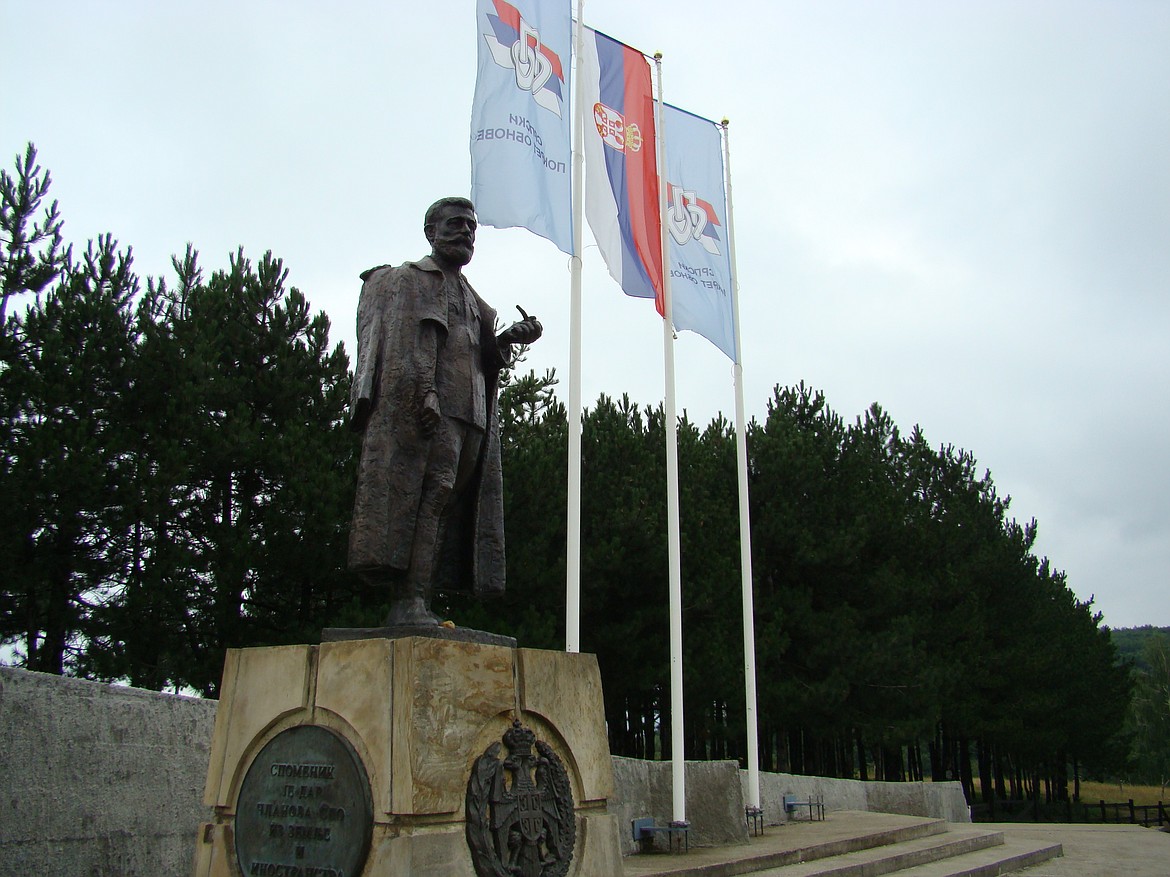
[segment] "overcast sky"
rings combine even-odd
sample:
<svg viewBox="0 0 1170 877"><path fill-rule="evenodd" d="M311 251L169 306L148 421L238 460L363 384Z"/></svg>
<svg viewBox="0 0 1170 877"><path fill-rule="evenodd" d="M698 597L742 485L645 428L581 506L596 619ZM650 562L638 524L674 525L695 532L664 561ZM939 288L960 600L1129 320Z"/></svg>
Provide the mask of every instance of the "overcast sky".
<svg viewBox="0 0 1170 877"><path fill-rule="evenodd" d="M1021 521L1039 520L1038 547L1113 627L1170 622L1170 1L1028 2L710 0L586 0L585 22L647 52L663 51L666 100L709 118L729 117L748 414L762 417L774 386L807 381L849 422L878 401L906 433L918 423L930 441L971 449ZM190 241L213 270L241 245L253 259L271 249L352 355L359 272L425 254L421 214L437 196L469 193L469 125L477 42L473 0L428 2L0 2L0 158L6 168L31 139L53 177L68 239L79 243L106 231L134 249L139 275L159 276ZM657 405L664 393L660 324L649 302L625 298L609 278L586 231L583 395L590 407L601 392ZM568 260L551 244L525 231L483 229L467 276L504 316L520 303L546 326L528 364L568 378ZM730 362L704 339L684 332L676 345L678 405L700 424L734 408Z"/></svg>

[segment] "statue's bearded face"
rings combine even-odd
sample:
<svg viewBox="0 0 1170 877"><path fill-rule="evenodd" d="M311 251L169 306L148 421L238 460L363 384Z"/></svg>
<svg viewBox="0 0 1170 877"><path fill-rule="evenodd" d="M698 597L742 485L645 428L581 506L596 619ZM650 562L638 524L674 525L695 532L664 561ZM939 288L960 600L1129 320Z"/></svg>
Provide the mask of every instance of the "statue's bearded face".
<svg viewBox="0 0 1170 877"><path fill-rule="evenodd" d="M455 205L447 205L441 208L434 225L427 227L426 231L436 257L440 260L460 267L469 263L473 254L477 224L473 210Z"/></svg>

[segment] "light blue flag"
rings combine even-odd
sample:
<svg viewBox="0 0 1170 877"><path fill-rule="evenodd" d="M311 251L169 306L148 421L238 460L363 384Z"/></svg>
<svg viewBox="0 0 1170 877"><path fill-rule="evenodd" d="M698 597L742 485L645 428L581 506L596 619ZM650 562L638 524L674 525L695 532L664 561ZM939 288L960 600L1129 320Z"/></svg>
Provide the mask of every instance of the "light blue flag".
<svg viewBox="0 0 1170 877"><path fill-rule="evenodd" d="M733 360L738 361L735 340L733 291L728 239L722 144L718 126L713 122L664 103L663 118L664 177L661 184L666 189L667 209L664 220L669 232L669 260L673 321L676 329L684 329L700 333Z"/></svg>
<svg viewBox="0 0 1170 877"><path fill-rule="evenodd" d="M471 136L472 177L471 196L480 223L498 228L523 227L551 240L563 252L572 254L570 66L572 35L570 0L516 0L516 6L502 0L477 0L478 73L472 111Z"/></svg>

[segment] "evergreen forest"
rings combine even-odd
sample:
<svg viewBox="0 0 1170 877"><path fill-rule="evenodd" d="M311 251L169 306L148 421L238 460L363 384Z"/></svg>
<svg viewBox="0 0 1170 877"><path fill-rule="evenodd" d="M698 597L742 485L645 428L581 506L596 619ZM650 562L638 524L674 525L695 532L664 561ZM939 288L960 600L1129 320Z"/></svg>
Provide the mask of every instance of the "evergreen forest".
<svg viewBox="0 0 1170 877"><path fill-rule="evenodd" d="M0 313L0 634L5 661L32 670L216 697L227 648L318 641L323 626L375 626L388 604L344 569L358 445L346 423L351 364L342 346L329 347L329 323L288 280L280 258L232 253L224 267L208 271L190 246L166 278L138 278L130 250L105 234L76 249L65 242L50 179L31 145L0 178L3 303ZM1165 782L1168 748L1167 639L1155 637L1141 668L1124 659L1091 604L1074 596L1063 574L1033 552L1038 525L1011 518L1008 501L970 451L901 430L878 404L848 422L812 386L776 386L763 417L748 426L761 769L882 780L959 780L969 795L1067 800L1080 776L1141 776ZM599 657L612 753L643 758L670 758L664 410L603 396L585 411L582 440L582 649ZM745 759L745 723L735 435L726 419L696 425L684 416L679 423L686 758ZM500 403L508 542L508 592L489 604L441 594L435 606L458 624L513 635L525 648L564 648L567 418L554 374L522 373L522 359L507 376Z"/></svg>

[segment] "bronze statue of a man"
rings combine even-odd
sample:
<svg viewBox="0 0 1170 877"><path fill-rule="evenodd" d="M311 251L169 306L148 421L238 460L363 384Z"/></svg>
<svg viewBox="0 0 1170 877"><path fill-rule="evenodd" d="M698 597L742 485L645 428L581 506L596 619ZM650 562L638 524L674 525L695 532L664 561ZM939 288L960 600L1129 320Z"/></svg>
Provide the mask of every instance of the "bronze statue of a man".
<svg viewBox="0 0 1170 877"><path fill-rule="evenodd" d="M528 316L495 335L496 312L470 287L461 270L472 258L477 224L472 203L464 198L443 198L427 209L423 231L433 250L428 257L396 267L382 266L364 272L357 319L357 361L351 397L352 426L363 433L348 558L349 567L374 585L389 587L393 598L386 626L439 624L429 607L432 590L468 590L478 594L498 593L504 589L505 573L501 468L496 395L499 372L510 360L512 344L530 344L543 334L539 321Z"/></svg>

